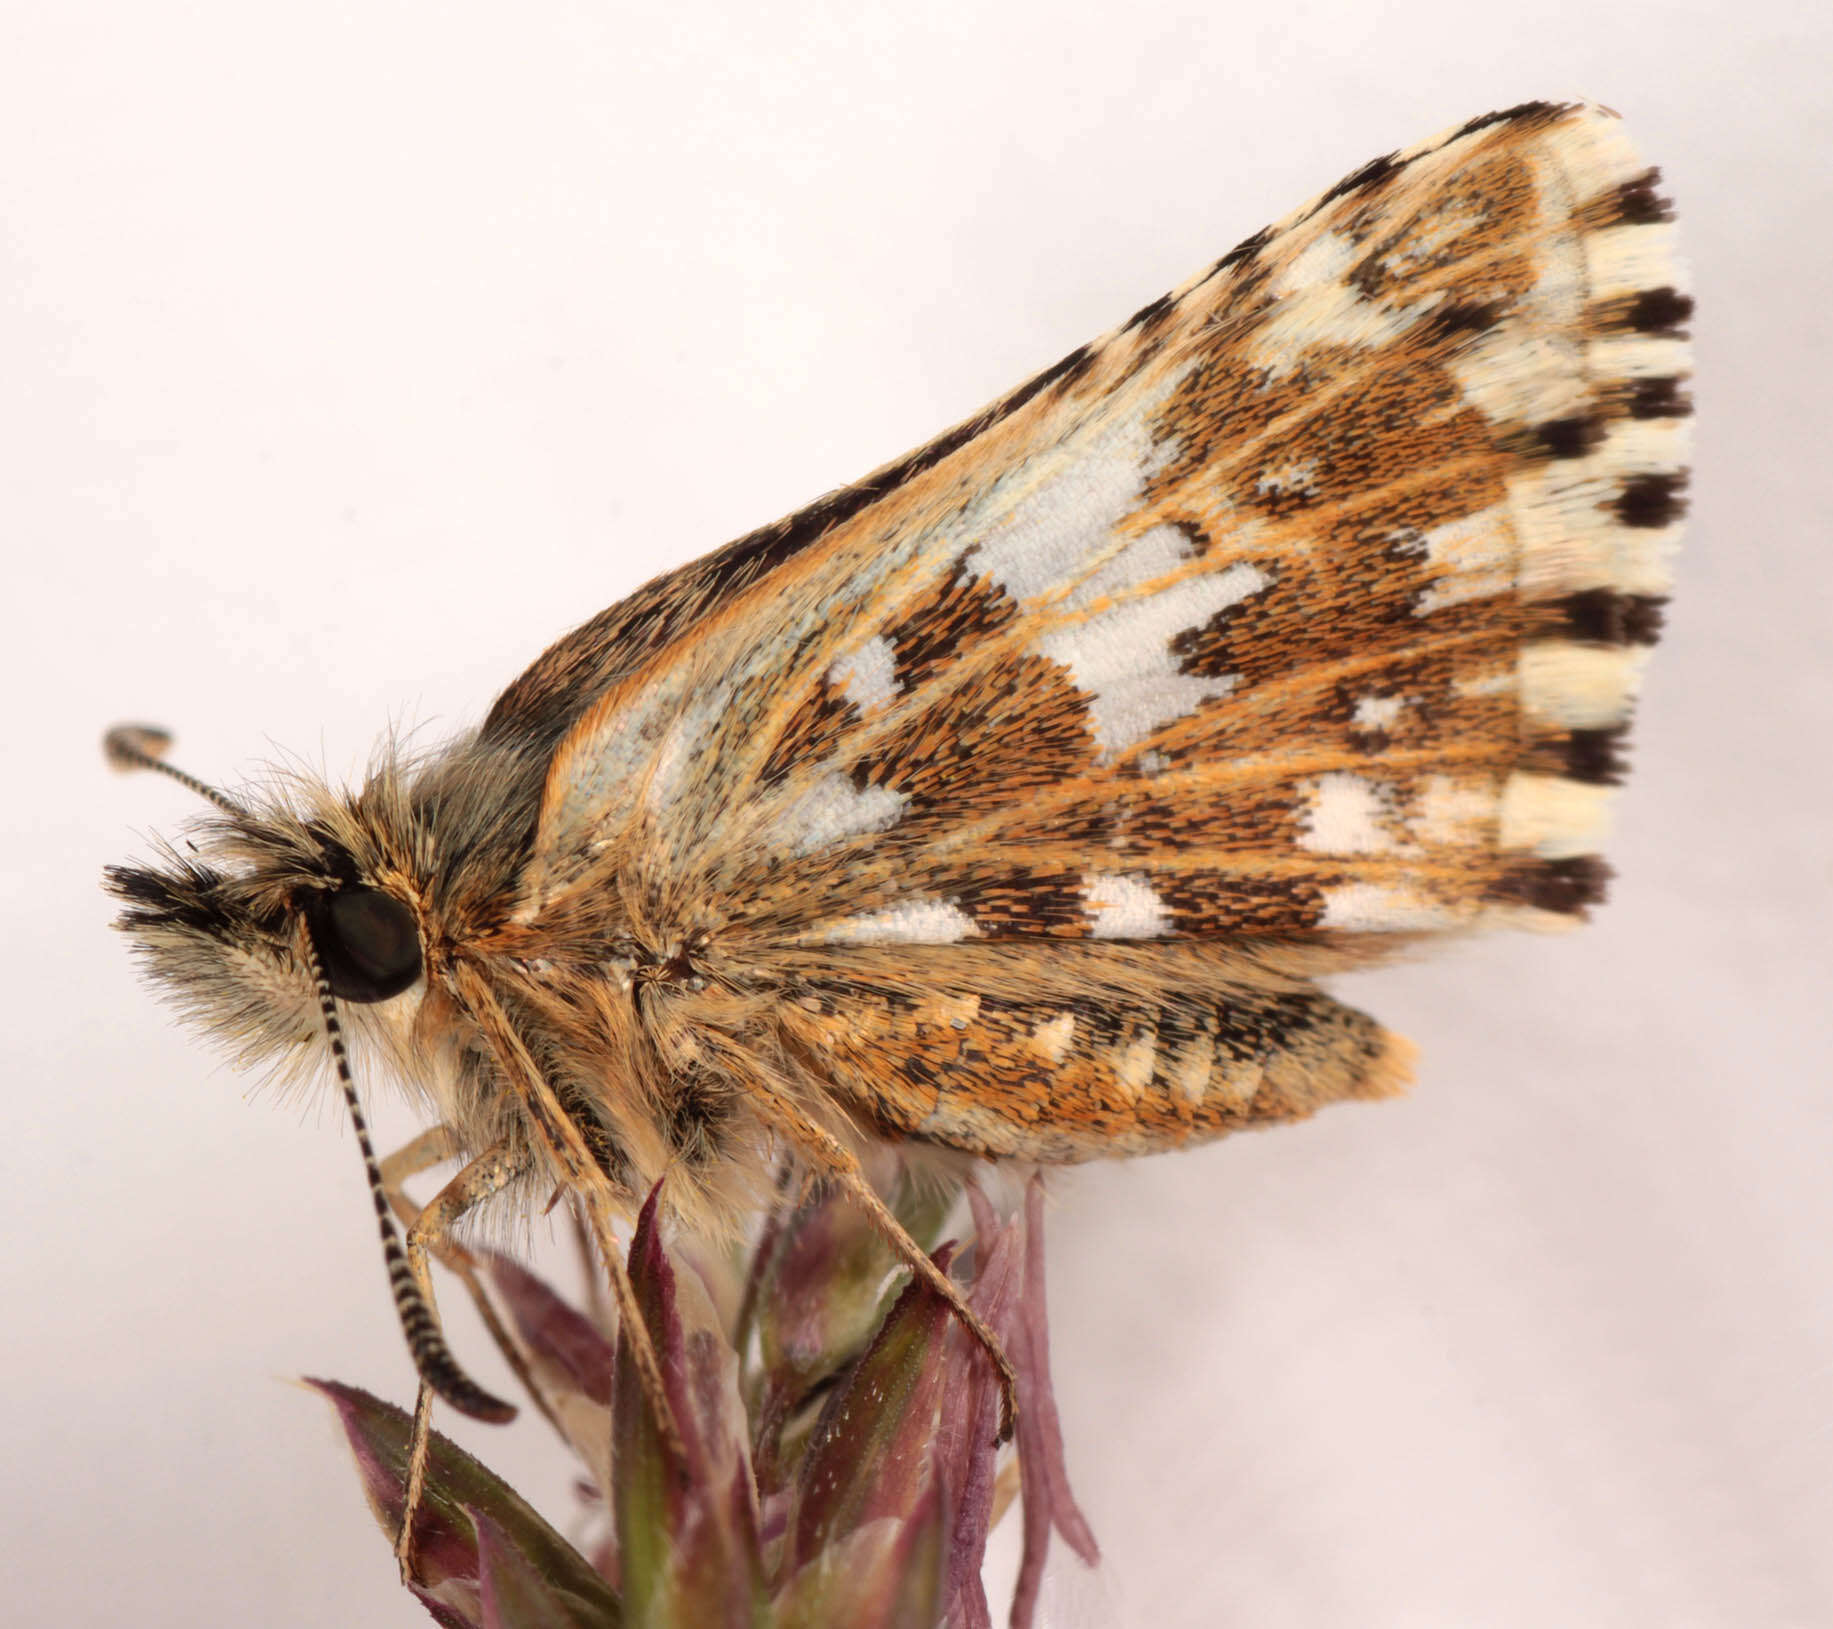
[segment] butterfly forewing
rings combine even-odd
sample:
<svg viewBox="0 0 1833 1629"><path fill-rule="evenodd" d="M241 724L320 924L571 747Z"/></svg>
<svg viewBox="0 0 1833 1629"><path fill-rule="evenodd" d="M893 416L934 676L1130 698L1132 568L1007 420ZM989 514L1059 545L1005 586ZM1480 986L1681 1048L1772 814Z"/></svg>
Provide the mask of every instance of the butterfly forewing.
<svg viewBox="0 0 1833 1629"><path fill-rule="evenodd" d="M1613 115L1536 104L1376 162L964 427L864 483L653 586L543 657L548 675L576 674L575 705L553 757L520 914L531 921L616 882L663 937L700 936L782 998L775 1038L848 1098L874 1100L886 1129L1035 1158L1123 1148L1112 1113L1150 1142L1301 1111L1318 1096L1389 1089L1402 1065L1388 1037L1307 987L1257 991L1239 966L1225 978L1180 946L1309 946L1314 971L1382 942L1499 919L1569 921L1602 894L1598 841L1644 647L1654 636L1683 483L1686 355L1664 206ZM1157 948L1122 979L1071 947L1104 941ZM867 951L924 946L917 973L865 976ZM1009 986L1053 965L1069 989L1033 998ZM924 1112L888 1107L893 1074ZM995 946L1008 988L984 985Z"/></svg>

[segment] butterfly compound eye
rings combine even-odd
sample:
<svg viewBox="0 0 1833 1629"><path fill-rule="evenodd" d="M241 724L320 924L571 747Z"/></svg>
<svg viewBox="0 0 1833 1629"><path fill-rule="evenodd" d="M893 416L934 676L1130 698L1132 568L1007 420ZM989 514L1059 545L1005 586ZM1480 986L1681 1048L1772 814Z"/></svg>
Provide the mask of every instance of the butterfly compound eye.
<svg viewBox="0 0 1833 1629"><path fill-rule="evenodd" d="M309 925L334 996L351 1003L372 1004L401 993L418 979L423 962L417 926L412 912L401 901L377 889L357 887L319 897L307 910Z"/></svg>

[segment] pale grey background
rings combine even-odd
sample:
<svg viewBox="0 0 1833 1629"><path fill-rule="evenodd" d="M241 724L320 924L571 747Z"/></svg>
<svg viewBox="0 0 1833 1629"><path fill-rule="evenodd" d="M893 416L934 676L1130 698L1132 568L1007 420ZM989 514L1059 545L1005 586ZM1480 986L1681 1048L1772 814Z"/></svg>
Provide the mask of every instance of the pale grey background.
<svg viewBox="0 0 1833 1629"><path fill-rule="evenodd" d="M867 470L1046 364L1363 160L1480 111L1536 96L1591 95L1623 110L1680 199L1701 301L1697 507L1669 637L1652 669L1615 851L1622 882L1594 930L1560 941L1498 940L1361 983L1356 994L1427 1048L1414 1097L1177 1158L1089 1171L1058 1184L1052 1289L1071 1461L1109 1561L1099 1578L1053 1578L1052 1624L1200 1626L1811 1626L1833 1621L1833 1120L1828 1101L1829 714L1827 26L1814 3L1255 5L676 5L670 17L599 4L11 4L0 15L0 527L6 551L5 1130L1 1140L0 1570L10 1623L412 1624L323 1408L279 1378L316 1370L409 1395L353 1151L332 1110L257 1104L137 987L95 884L100 865L195 811L177 787L105 774L95 738L122 715L176 725L185 766L227 780L284 746L348 772L389 718L466 721L552 636L654 573ZM560 1510L563 1478L536 1425L461 1433ZM460 1348L495 1375L462 1316Z"/></svg>

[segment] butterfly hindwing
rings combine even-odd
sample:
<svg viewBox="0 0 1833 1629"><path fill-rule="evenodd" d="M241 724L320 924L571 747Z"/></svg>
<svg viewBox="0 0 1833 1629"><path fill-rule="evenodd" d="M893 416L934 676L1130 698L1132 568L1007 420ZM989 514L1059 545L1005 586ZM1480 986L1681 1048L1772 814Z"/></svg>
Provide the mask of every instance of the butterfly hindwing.
<svg viewBox="0 0 1833 1629"><path fill-rule="evenodd" d="M938 1142L993 1157L1059 1162L1147 1152L1303 1116L1334 1100L1388 1096L1406 1083L1413 1049L1376 1023L1287 972L1199 945L1008 944L860 947L841 967L812 958L782 964L798 974L778 1015L784 1044L805 1075L820 1080L847 1109L892 1137Z"/></svg>

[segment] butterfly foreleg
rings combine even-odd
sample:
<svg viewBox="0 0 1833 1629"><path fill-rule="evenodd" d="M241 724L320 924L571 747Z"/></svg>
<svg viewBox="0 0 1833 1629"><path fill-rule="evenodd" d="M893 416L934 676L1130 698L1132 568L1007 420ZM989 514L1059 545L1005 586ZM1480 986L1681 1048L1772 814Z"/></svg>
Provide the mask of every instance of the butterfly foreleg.
<svg viewBox="0 0 1833 1629"><path fill-rule="evenodd" d="M685 1462L685 1444L669 1401L660 1363L611 1228L612 1211L629 1197L615 1190L600 1169L582 1131L559 1100L488 982L471 966L461 963L455 970L455 984L528 1117L529 1126L568 1187L583 1199L586 1218L613 1290L622 1338L627 1339L643 1393L656 1419L663 1442L678 1463Z"/></svg>
<svg viewBox="0 0 1833 1629"><path fill-rule="evenodd" d="M424 1239L423 1248L463 1282L489 1334L516 1375L545 1414L552 1415L518 1344L511 1336L479 1279L477 1259L454 1238L446 1236ZM445 1162L463 1157L463 1148L453 1127L442 1124L430 1128L380 1162L384 1188L391 1208L406 1228L413 1228L423 1209L406 1193L403 1184L412 1177Z"/></svg>
<svg viewBox="0 0 1833 1629"><path fill-rule="evenodd" d="M425 1207L416 1207L400 1186L410 1176L456 1156L458 1148L450 1127L433 1127L382 1163L384 1186L390 1204L406 1225L405 1247L408 1265L427 1308L437 1316L428 1257L436 1257L464 1281L494 1340L538 1403L542 1400L522 1358L483 1291L474 1257L452 1237L452 1228L466 1212L512 1183L526 1168L526 1160L499 1143L463 1167ZM423 1375L419 1382L405 1475L403 1509L394 1549L404 1582L414 1582L414 1528L424 1492L430 1442L430 1423L433 1388Z"/></svg>

